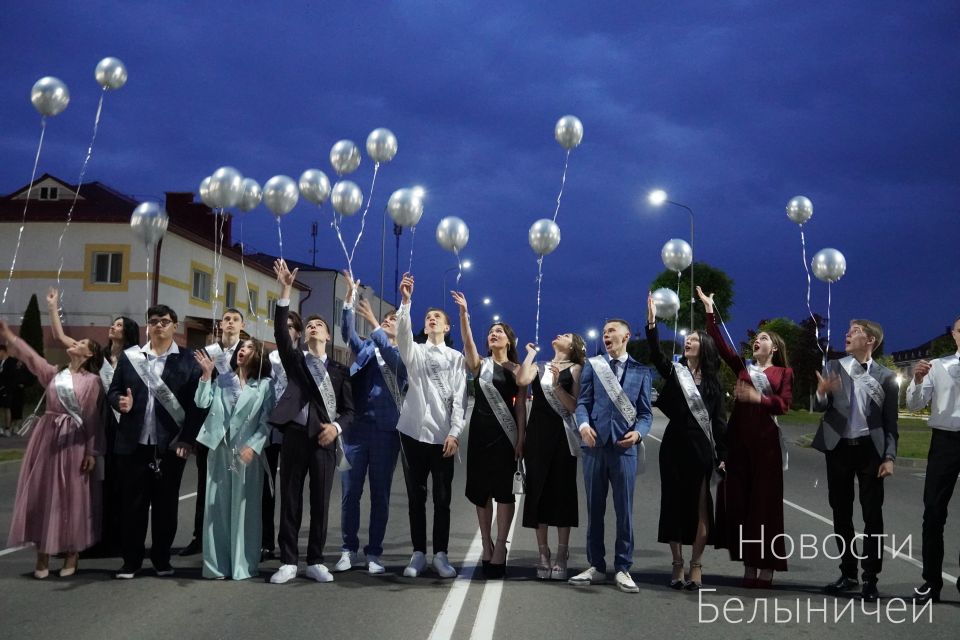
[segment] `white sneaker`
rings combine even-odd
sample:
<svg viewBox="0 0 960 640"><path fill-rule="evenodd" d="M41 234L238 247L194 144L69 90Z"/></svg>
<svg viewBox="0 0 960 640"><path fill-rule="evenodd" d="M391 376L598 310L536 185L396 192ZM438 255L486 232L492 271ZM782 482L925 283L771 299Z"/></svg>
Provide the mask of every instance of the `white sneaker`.
<svg viewBox="0 0 960 640"><path fill-rule="evenodd" d="M616 573L615 578L616 585L619 590L626 593L638 593L639 589L628 572L624 571L620 571Z"/></svg>
<svg viewBox="0 0 960 640"><path fill-rule="evenodd" d="M418 577L426 568L426 561L424 553L416 550L412 555L409 564L404 570L403 575L405 577Z"/></svg>
<svg viewBox="0 0 960 640"><path fill-rule="evenodd" d="M606 574L591 566L586 570L569 579L569 584L577 586L586 586L594 584L599 584L605 582L606 578Z"/></svg>
<svg viewBox="0 0 960 640"><path fill-rule="evenodd" d="M334 578L328 569L322 564L317 564L313 565L309 565L306 569L305 576L321 583L333 582Z"/></svg>
<svg viewBox="0 0 960 640"><path fill-rule="evenodd" d="M270 582L274 584L283 584L297 577L298 569L297 565L282 564L278 570L270 577Z"/></svg>
<svg viewBox="0 0 960 640"><path fill-rule="evenodd" d="M0 437L9 437L10 435L6 429L0 428Z"/></svg>
<svg viewBox="0 0 960 640"><path fill-rule="evenodd" d="M371 575L377 575L385 573L385 568L381 562L379 556L367 556L368 566L368 573Z"/></svg>
<svg viewBox="0 0 960 640"><path fill-rule="evenodd" d="M438 552L434 555L433 562L433 568L438 573L441 578L453 578L457 576L457 571L450 565L446 552Z"/></svg>
<svg viewBox="0 0 960 640"><path fill-rule="evenodd" d="M358 552L343 551L340 558L333 569L336 572L343 572L351 569L359 564Z"/></svg>

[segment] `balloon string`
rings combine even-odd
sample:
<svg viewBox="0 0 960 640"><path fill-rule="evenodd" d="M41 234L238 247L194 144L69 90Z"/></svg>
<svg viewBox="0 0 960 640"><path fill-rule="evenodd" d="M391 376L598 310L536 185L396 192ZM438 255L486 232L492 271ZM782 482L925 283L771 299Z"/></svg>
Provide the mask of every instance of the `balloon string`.
<svg viewBox="0 0 960 640"><path fill-rule="evenodd" d="M806 295L806 304L810 317L813 322L817 345L825 357L826 353L823 348L820 342L819 323L816 319L811 306L811 276L809 266L806 255L805 241L805 237L802 223L800 226L800 233L802 249L802 257L803 263L806 273L807 284Z"/></svg>
<svg viewBox="0 0 960 640"><path fill-rule="evenodd" d="M729 332L719 312L715 306L714 310L714 314L719 322L728 340L732 350L736 352L745 370L747 369L747 364L740 351L736 348L736 344Z"/></svg>
<svg viewBox="0 0 960 640"><path fill-rule="evenodd" d="M353 279L353 277L351 257L345 245L340 227L337 213L334 210L332 227L334 228L348 264L348 272Z"/></svg>
<svg viewBox="0 0 960 640"><path fill-rule="evenodd" d="M827 359L827 353L830 349L831 331L831 316L832 294L832 282L828 282L828 300L826 324L827 342L827 351L824 352L823 357L823 366L825 366Z"/></svg>
<svg viewBox="0 0 960 640"><path fill-rule="evenodd" d="M674 327L674 334L673 345L672 358L676 356L677 342L677 337L679 314L679 306L677 312L675 316ZM679 299L679 292L681 281L681 273L679 270L677 273L678 278L677 285L677 294Z"/></svg>
<svg viewBox="0 0 960 640"><path fill-rule="evenodd" d="M364 231L365 223L365 219L371 203L379 167L380 163L376 162L374 166L374 170L370 189L367 200L366 206L361 216L361 226L348 259L348 267L352 276L352 263L356 250Z"/></svg>
<svg viewBox="0 0 960 640"><path fill-rule="evenodd" d="M534 344L539 346L539 325L540 317L541 295L541 289L543 273L542 267L544 255L540 255L537 260L538 267L537 286L537 297L535 331L535 337Z"/></svg>
<svg viewBox="0 0 960 640"><path fill-rule="evenodd" d="M283 258L283 243L281 225L281 220L280 216L276 216L277 230L278 233L279 249L281 261Z"/></svg>
<svg viewBox="0 0 960 640"><path fill-rule="evenodd" d="M556 200L556 208L553 217L553 222L555 222L559 211L561 199L564 191L571 149L567 149L565 159L564 167L562 176L561 187Z"/></svg>
<svg viewBox="0 0 960 640"><path fill-rule="evenodd" d="M0 300L0 306L5 305L8 293L14 272L25 224L27 212L34 183L45 132L46 124L46 116L42 116L41 121L41 132L30 182L28 189L20 227L19 228L17 242L9 271L8 278L3 293L2 300Z"/></svg>
<svg viewBox="0 0 960 640"><path fill-rule="evenodd" d="M57 288L60 292L59 299L61 305L58 311L62 320L62 305L65 298L65 292L61 290L61 276L65 257L62 251L62 244L72 219L72 215L79 197L81 188L89 162L91 158L94 145L97 136L106 89L104 88L101 94L95 116L92 136L81 169L73 200L67 214L66 221L58 241L58 252L60 259L57 274Z"/></svg>
<svg viewBox="0 0 960 640"><path fill-rule="evenodd" d="M414 242L415 236L416 226L411 226L411 239L410 244L409 263L407 273L413 273L412 266L413 262L414 250Z"/></svg>
<svg viewBox="0 0 960 640"><path fill-rule="evenodd" d="M149 243L144 243L146 259L146 292L145 317L150 306L151 283L150 272L150 247Z"/></svg>
<svg viewBox="0 0 960 640"><path fill-rule="evenodd" d="M245 246L243 240L243 217L240 217L240 244L241 254L240 259L244 286L248 296L250 291L247 274L245 267L244 255L245 251ZM250 309L248 304L248 309L255 320L259 321L259 319L255 309Z"/></svg>
<svg viewBox="0 0 960 640"><path fill-rule="evenodd" d="M462 264L459 252L459 249L454 251L458 264L458 271L455 288L459 291L459 286L462 276Z"/></svg>

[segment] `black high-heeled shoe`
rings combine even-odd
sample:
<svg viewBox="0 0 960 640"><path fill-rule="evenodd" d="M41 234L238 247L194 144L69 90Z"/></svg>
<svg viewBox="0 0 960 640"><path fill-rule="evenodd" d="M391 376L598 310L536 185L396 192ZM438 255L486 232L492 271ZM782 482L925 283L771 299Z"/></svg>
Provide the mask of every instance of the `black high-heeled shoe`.
<svg viewBox="0 0 960 640"><path fill-rule="evenodd" d="M681 578L676 580L672 579L669 583L669 587L676 590L682 590L686 587L686 582L681 571ZM672 561L672 567L676 568L684 566L684 562L682 560L678 561Z"/></svg>
<svg viewBox="0 0 960 640"><path fill-rule="evenodd" d="M685 590L690 591L699 591L702 587L702 582L698 582L691 579L686 584L684 587ZM702 579L702 564L699 562L690 561L691 574L694 567L701 569L701 581Z"/></svg>
<svg viewBox="0 0 960 640"><path fill-rule="evenodd" d="M506 573L506 560L502 563L494 563L492 560L492 556L496 548L495 546L492 554L491 554L491 561L487 563L484 570L485 577L489 579L501 579L505 577ZM506 547L506 542L504 539L503 543ZM497 543L501 542L499 539Z"/></svg>
<svg viewBox="0 0 960 640"><path fill-rule="evenodd" d="M489 560L485 560L481 559L482 570L485 577L492 561ZM493 553L493 544L491 540L490 545L490 552L491 558ZM482 546L485 550L487 547L486 542L482 542Z"/></svg>

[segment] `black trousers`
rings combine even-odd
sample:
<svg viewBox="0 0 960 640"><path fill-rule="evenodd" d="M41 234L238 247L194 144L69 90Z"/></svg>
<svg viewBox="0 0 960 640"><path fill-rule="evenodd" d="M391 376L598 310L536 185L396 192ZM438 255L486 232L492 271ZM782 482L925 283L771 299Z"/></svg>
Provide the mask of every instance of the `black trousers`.
<svg viewBox="0 0 960 640"><path fill-rule="evenodd" d="M310 522L307 552L307 565L323 563L323 550L327 536L329 503L336 465L336 450L321 448L315 438L309 438L304 428L289 423L284 431L284 437L280 453L281 514L278 540L283 564L297 564L299 556L298 541L302 519L304 483L308 475L310 479Z"/></svg>
<svg viewBox="0 0 960 640"><path fill-rule="evenodd" d="M882 568L882 538L876 537L884 532L882 508L884 496L883 479L876 477L882 460L870 438L860 438L857 445L850 445L843 439L833 450L826 453L829 504L833 511L834 531L843 541L843 553L840 564L842 575L853 579L857 579L858 555L862 556L862 581L875 583ZM855 479L859 486L859 497L864 523L864 538L857 555L853 545L855 532L853 518Z"/></svg>
<svg viewBox="0 0 960 640"><path fill-rule="evenodd" d="M262 492L262 537L261 548L272 551L276 548L275 527L275 494L280 490L276 483L278 465L281 447L281 443L267 444L264 450L268 464L270 475L274 485L274 492L271 492L269 483L264 482Z"/></svg>
<svg viewBox="0 0 960 640"><path fill-rule="evenodd" d="M132 454L116 454L117 476L120 488L121 530L121 549L124 567L140 569L145 555L145 540L149 518L152 518L152 541L150 557L155 568L163 569L170 566L170 550L176 534L179 502L179 492L185 461L170 450L159 453L154 445L139 445ZM155 462L155 455L159 458L160 474L156 473L151 467Z"/></svg>
<svg viewBox="0 0 960 640"><path fill-rule="evenodd" d="M197 483L193 533L192 535L194 540L202 541L203 525L206 501L207 460L209 449L198 442L195 448L195 455L197 470Z"/></svg>
<svg viewBox="0 0 960 640"><path fill-rule="evenodd" d="M428 475L432 476L434 516L433 529L433 553L448 551L450 523L450 508L454 467L454 456L443 458L443 446L421 442L401 433L401 455L408 496L408 508L411 538L414 551L426 552L426 515L427 481Z"/></svg>
<svg viewBox="0 0 960 640"><path fill-rule="evenodd" d="M923 580L938 589L942 588L942 571L944 552L943 532L948 512L948 505L953 493L960 470L960 432L956 432L933 428L929 450L924 489L924 507L922 535Z"/></svg>

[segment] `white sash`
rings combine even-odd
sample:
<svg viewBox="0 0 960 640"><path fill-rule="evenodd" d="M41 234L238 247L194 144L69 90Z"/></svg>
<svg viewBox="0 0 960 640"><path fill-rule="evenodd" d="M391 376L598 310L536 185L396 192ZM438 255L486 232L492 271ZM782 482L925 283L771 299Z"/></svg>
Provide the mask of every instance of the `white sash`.
<svg viewBox="0 0 960 640"><path fill-rule="evenodd" d="M517 425L509 408L492 381L494 369L494 363L491 357L487 357L482 360L479 375L477 379L484 396L495 415L501 427L513 446L516 447L517 441Z"/></svg>
<svg viewBox="0 0 960 640"><path fill-rule="evenodd" d="M145 355L138 346L135 345L124 351L137 374L148 390L163 407L174 420L178 426L182 428L185 418L185 411L174 394L160 377L154 373L147 360Z"/></svg>
<svg viewBox="0 0 960 640"><path fill-rule="evenodd" d="M83 424L79 402L73 384L73 376L68 368L63 368L54 378L56 394L60 403L68 414L73 420L77 429L82 428Z"/></svg>
<svg viewBox="0 0 960 640"><path fill-rule="evenodd" d="M328 373L320 357L313 355L308 351L304 351L305 361L313 379L321 395L328 418L331 422L336 420L338 416L336 409L336 396ZM338 471L348 471L351 467L344 453L341 436L337 435L335 443Z"/></svg>
<svg viewBox="0 0 960 640"><path fill-rule="evenodd" d="M379 348L374 347L374 351L379 368L383 378L394 401L398 410L402 407L403 398L400 392L397 377L393 370L392 371L383 358Z"/></svg>
<svg viewBox="0 0 960 640"><path fill-rule="evenodd" d="M957 360L957 355L952 355L934 360L935 365L939 365L953 382L954 385L960 387L960 361ZM947 366L947 362L951 362L951 364Z"/></svg>
<svg viewBox="0 0 960 640"><path fill-rule="evenodd" d="M577 457L581 456L581 443L578 426L575 417L560 401L556 394L556 385L558 381L554 381L552 370L544 363L537 363L540 379L540 385L546 400L552 410L562 418L566 438L571 456Z"/></svg>
<svg viewBox="0 0 960 640"><path fill-rule="evenodd" d="M689 408L711 445L715 449L715 443L712 431L712 422L707 408L691 373L687 367L680 363L673 363L676 376Z"/></svg>
<svg viewBox="0 0 960 640"><path fill-rule="evenodd" d="M235 407L242 390L239 378L234 371L230 370L230 359L219 344L214 343L206 347L205 350L214 361L218 374L216 381L217 386L222 389L231 407Z"/></svg>
<svg viewBox="0 0 960 640"><path fill-rule="evenodd" d="M430 346L425 349L426 372L429 379L433 382L445 404L450 408L452 407L453 397L453 393L444 379L442 364L437 359Z"/></svg>
<svg viewBox="0 0 960 640"><path fill-rule="evenodd" d="M99 376L105 393L108 391L115 373L115 369L107 357L105 357L99 373ZM117 422L119 423L121 413L111 407L111 409Z"/></svg>
<svg viewBox="0 0 960 640"><path fill-rule="evenodd" d="M277 400L283 395L287 385L287 377L280 358L279 352L275 350L270 352L268 358L271 364L272 373L272 377L274 381L274 393Z"/></svg>
<svg viewBox="0 0 960 640"><path fill-rule="evenodd" d="M867 400L870 399L877 403L882 408L885 396L885 392L877 380L866 371L858 375L852 374L852 369L853 363L857 361L852 356L848 356L840 360L841 365L853 381L855 394L858 401L864 409L864 414L866 414Z"/></svg>
<svg viewBox="0 0 960 640"><path fill-rule="evenodd" d="M219 374L225 374L231 371L230 366L230 359L227 354L219 344L215 343L204 348L210 358L214 360L215 366Z"/></svg>
<svg viewBox="0 0 960 640"><path fill-rule="evenodd" d="M760 367L751 363L747 368L747 372L755 388L764 396L771 396L773 392L770 382L766 375ZM778 429L780 442L782 466L782 470L787 470L789 465L789 456L784 435L776 415L771 417Z"/></svg>
<svg viewBox="0 0 960 640"><path fill-rule="evenodd" d="M629 426L634 425L637 419L636 409L628 398L606 359L601 355L589 358L589 361L595 370L600 381L606 392L621 414L626 420Z"/></svg>

